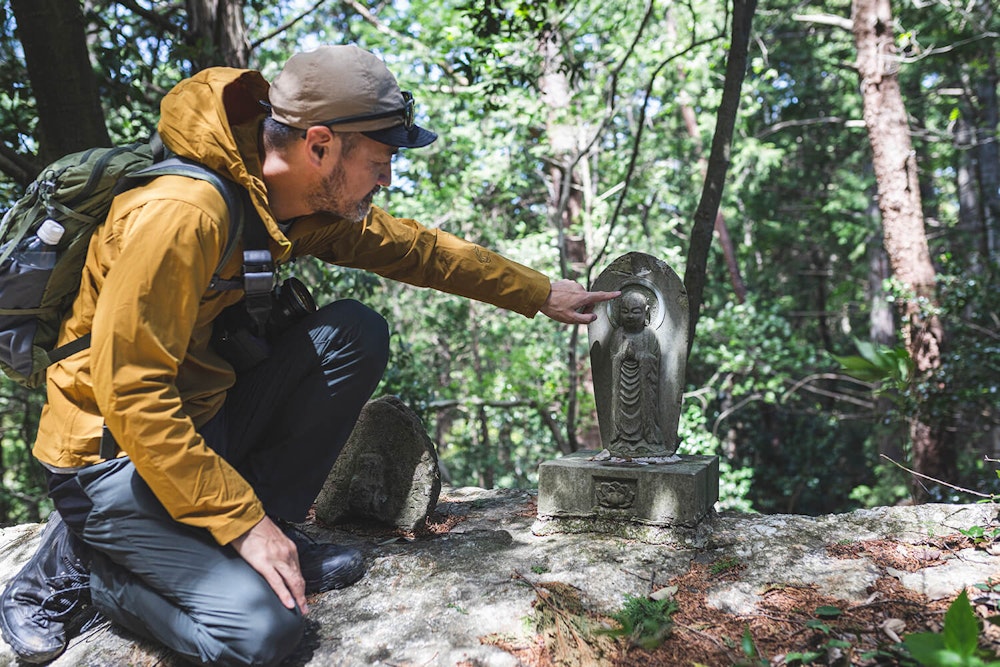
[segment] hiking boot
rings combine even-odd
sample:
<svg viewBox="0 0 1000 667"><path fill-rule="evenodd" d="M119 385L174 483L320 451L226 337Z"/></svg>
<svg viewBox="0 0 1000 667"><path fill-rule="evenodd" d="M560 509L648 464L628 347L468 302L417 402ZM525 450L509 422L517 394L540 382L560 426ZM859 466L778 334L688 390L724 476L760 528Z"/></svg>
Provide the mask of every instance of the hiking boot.
<svg viewBox="0 0 1000 667"><path fill-rule="evenodd" d="M276 520L279 526L288 538L294 542L297 549L301 573L305 581L306 594L313 594L346 587L358 581L366 572L362 553L357 549L329 543L320 543L288 521Z"/></svg>
<svg viewBox="0 0 1000 667"><path fill-rule="evenodd" d="M30 663L39 663L51 661L65 650L69 634L76 630L84 630L96 624L101 618L90 604L89 573L88 564L77 552L85 549L69 531L58 513L54 512L50 517L42 533L37 552L9 582L0 598L0 633L22 661Z"/></svg>

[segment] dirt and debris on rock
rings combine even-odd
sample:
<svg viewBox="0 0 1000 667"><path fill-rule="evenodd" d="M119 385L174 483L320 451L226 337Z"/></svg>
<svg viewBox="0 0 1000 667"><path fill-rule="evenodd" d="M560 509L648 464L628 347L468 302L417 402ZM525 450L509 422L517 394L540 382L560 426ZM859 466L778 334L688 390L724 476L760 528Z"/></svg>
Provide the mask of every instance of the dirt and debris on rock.
<svg viewBox="0 0 1000 667"><path fill-rule="evenodd" d="M820 517L717 514L697 527L660 532L660 540L643 541L621 534L537 531L534 491L446 488L426 524L412 531L366 523L326 526L313 521L303 527L316 538L360 546L370 566L366 577L350 588L311 597L306 638L285 667L387 665L496 667L574 665L714 666L804 664L869 665L907 664L900 642L910 633L941 630L945 611L961 590L966 590L980 620L997 613L1000 602L1000 559L991 540L973 540L960 533L974 526L995 527L996 508L989 505L932 505L880 508ZM107 625L74 641L53 667L120 664L169 667L183 664L167 650ZM34 550L38 526L19 526L0 531L0 581L6 582ZM670 600L670 613L644 629L655 642L621 634L619 621L628 600ZM993 627L985 623L979 637L983 650L996 652L1000 645ZM6 645L0 648L0 666L17 664Z"/></svg>

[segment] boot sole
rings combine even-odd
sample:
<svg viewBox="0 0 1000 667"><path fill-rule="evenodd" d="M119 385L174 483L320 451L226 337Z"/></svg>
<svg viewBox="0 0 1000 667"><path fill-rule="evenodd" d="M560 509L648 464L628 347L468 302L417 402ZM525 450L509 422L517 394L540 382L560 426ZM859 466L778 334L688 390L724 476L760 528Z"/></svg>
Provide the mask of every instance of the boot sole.
<svg viewBox="0 0 1000 667"><path fill-rule="evenodd" d="M66 648L66 644L48 649L42 649L33 646L29 646L20 640L9 624L6 615L0 611L0 634L8 645L13 649L19 660L33 664L38 664L52 661L64 652Z"/></svg>

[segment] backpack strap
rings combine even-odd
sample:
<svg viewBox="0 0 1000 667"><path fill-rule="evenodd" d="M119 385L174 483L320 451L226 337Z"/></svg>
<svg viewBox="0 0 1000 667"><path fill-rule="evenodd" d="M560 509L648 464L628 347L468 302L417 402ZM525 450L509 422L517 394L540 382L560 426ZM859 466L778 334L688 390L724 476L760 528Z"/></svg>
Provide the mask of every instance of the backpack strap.
<svg viewBox="0 0 1000 667"><path fill-rule="evenodd" d="M224 199L230 217L230 231L223 251L209 285L210 289L220 290L245 289L247 309L259 331L263 331L272 308L272 292L275 280L275 268L268 247L268 233L258 212L252 204L248 190L198 162L172 155L165 156L165 148L156 133L150 141L155 158L164 156L161 160L148 167L130 173L120 181L116 189L116 195L159 176L178 175L205 181L213 185ZM243 274L241 278L229 280L220 277L219 272L228 261L241 238L244 238L244 253ZM52 350L48 354L50 363L56 363L90 346L91 334L89 333Z"/></svg>
<svg viewBox="0 0 1000 667"><path fill-rule="evenodd" d="M127 178L131 183L126 184L124 189L130 189L140 182L166 175L178 175L205 181L213 185L225 201L230 220L230 233L210 284L212 289L234 289L228 285L220 288L214 285L222 280L217 274L228 261L240 239L244 234L248 227L255 226L263 227L263 223L249 199L249 194L246 189L209 168L195 161L175 156L170 156L146 168L130 173ZM249 220L251 225L244 224Z"/></svg>
<svg viewBox="0 0 1000 667"><path fill-rule="evenodd" d="M269 234L262 221L254 208L254 215L256 219L243 227L244 243L242 285L245 296L245 307L253 322L256 336L264 336L273 306L275 280L275 268L269 247ZM214 289L227 289L219 283ZM230 282L220 279L216 281L212 281L217 283Z"/></svg>
<svg viewBox="0 0 1000 667"><path fill-rule="evenodd" d="M135 172L132 176L144 178L166 175L181 175L208 181L218 190L225 200L230 215L231 227L228 240L215 273L210 281L209 288L222 291L243 288L245 295L246 308L255 325L258 335L263 335L272 307L272 293L275 283L275 267L269 249L269 235L245 188L221 176L216 172L196 162L175 156L171 156L147 168ZM240 237L244 240L243 269L241 278L229 280L222 278L218 273L229 259Z"/></svg>

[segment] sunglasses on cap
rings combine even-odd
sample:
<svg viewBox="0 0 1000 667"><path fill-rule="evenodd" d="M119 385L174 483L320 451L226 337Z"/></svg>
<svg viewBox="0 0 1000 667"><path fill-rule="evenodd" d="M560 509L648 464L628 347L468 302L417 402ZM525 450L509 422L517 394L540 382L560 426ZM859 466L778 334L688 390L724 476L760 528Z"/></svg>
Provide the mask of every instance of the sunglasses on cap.
<svg viewBox="0 0 1000 667"><path fill-rule="evenodd" d="M415 104L413 96L409 91L402 91L404 106L400 109L372 114L363 114L340 118L320 123L318 124L329 127L337 125L374 120L396 116L401 116L403 126L406 130L410 130L414 125L414 108Z"/></svg>

